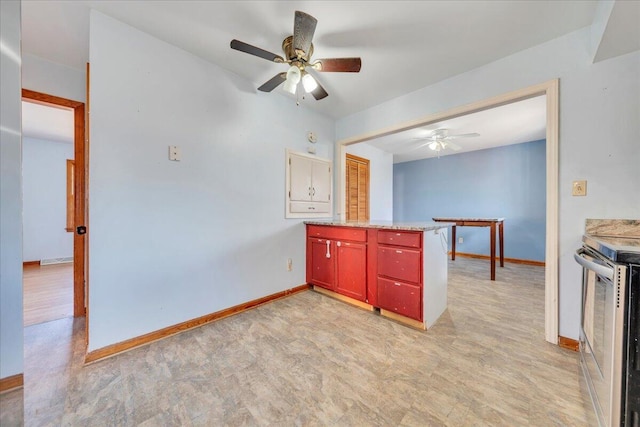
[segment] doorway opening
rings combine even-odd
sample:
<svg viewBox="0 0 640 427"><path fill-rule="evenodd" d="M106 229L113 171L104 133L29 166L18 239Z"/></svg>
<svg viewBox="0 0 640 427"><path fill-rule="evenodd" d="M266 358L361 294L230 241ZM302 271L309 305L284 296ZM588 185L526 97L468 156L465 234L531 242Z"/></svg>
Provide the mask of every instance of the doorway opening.
<svg viewBox="0 0 640 427"><path fill-rule="evenodd" d="M555 79L544 83L504 94L449 110L429 115L425 117L361 135L337 141L336 146L336 152L339 160L338 191L342 190L346 177L346 146L375 139L381 137L416 128L430 125L447 120L539 96L546 95L546 206L545 255L545 303L544 324L545 340L554 344L558 344L558 181L558 149L559 117L558 112L559 100L558 95L559 81ZM338 200L341 205L338 210L339 214L346 212L345 198L338 196Z"/></svg>
<svg viewBox="0 0 640 427"><path fill-rule="evenodd" d="M27 326L73 316L73 223L73 192L69 164L73 162L74 152L73 142L74 130L73 110L69 108L55 108L22 100L22 109L23 238L23 322Z"/></svg>
<svg viewBox="0 0 640 427"><path fill-rule="evenodd" d="M71 111L73 115L73 171L69 178L73 192L72 198L73 204L73 226L65 219L63 226L73 234L73 254L72 258L73 264L73 284L72 288L73 298L73 317L85 316L86 312L85 296L86 292L85 269L86 264L85 249L85 244L86 235L83 230L78 227L85 227L85 215L86 197L85 186L86 158L85 125L85 103L25 89L22 89L22 100L31 103ZM56 280L61 280L65 273L58 270ZM64 200L66 201L68 196L65 195Z"/></svg>

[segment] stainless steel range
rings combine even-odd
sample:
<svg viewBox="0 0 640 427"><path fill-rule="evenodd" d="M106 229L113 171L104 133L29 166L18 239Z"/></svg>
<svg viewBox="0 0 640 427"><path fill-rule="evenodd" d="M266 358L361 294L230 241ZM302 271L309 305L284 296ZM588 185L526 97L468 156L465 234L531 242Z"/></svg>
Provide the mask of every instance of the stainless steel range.
<svg viewBox="0 0 640 427"><path fill-rule="evenodd" d="M638 336L640 332L640 220L587 220L586 233L583 237L583 247L576 252L575 259L583 268L582 301L582 316L579 342L582 368L597 417L601 426L627 426L640 427L640 352Z"/></svg>

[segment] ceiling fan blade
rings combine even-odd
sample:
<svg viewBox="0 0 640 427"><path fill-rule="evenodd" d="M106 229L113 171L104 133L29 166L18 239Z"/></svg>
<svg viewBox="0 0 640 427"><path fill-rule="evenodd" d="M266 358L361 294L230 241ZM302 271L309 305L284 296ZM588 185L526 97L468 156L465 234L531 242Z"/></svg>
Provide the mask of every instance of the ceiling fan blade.
<svg viewBox="0 0 640 427"><path fill-rule="evenodd" d="M339 58L319 59L312 65L315 70L322 72L359 72L361 69L361 58L357 57L351 58Z"/></svg>
<svg viewBox="0 0 640 427"><path fill-rule="evenodd" d="M295 14L294 25L293 44L294 50L301 51L304 53L297 55L302 56L307 55L310 51L311 44L317 23L317 20L312 16L300 11L296 11Z"/></svg>
<svg viewBox="0 0 640 427"><path fill-rule="evenodd" d="M280 73L275 76L258 88L258 90L265 92L270 92L285 81L286 79L286 74L287 73L284 72Z"/></svg>
<svg viewBox="0 0 640 427"><path fill-rule="evenodd" d="M314 89L311 93L317 101L318 100L322 99L328 96L328 94L326 91L316 79L317 85L316 89Z"/></svg>
<svg viewBox="0 0 640 427"><path fill-rule="evenodd" d="M454 143L450 142L446 142L445 144L445 148L448 148L452 150L453 151L459 151L463 148L462 147Z"/></svg>
<svg viewBox="0 0 640 427"><path fill-rule="evenodd" d="M433 141L428 141L420 143L415 141L426 140L423 138L413 138L413 141L409 141L409 144L406 145L398 150L398 152L408 152L416 150L428 145Z"/></svg>
<svg viewBox="0 0 640 427"><path fill-rule="evenodd" d="M429 145L433 142L429 141L418 145L409 149L408 151L413 151Z"/></svg>
<svg viewBox="0 0 640 427"><path fill-rule="evenodd" d="M471 137L477 137L481 135L478 133L467 133L469 134L465 134L451 135L447 136L441 139L448 140L460 138Z"/></svg>
<svg viewBox="0 0 640 427"><path fill-rule="evenodd" d="M266 59L273 62L280 63L285 62L284 58L280 56L257 47L248 44L235 39L231 41L230 46L233 49Z"/></svg>

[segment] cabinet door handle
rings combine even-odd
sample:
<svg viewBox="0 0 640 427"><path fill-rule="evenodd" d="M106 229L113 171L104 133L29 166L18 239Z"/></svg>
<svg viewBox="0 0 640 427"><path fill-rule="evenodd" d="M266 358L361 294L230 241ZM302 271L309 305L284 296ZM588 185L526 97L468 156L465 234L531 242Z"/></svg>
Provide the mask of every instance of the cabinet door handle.
<svg viewBox="0 0 640 427"><path fill-rule="evenodd" d="M312 190L310 186L308 190L308 195L311 196L312 194Z"/></svg>
<svg viewBox="0 0 640 427"><path fill-rule="evenodd" d="M328 239L326 242L326 258L330 258L331 257L330 250L330 242Z"/></svg>
<svg viewBox="0 0 640 427"><path fill-rule="evenodd" d="M341 247L341 242L339 241L335 243L337 244L336 245L339 247Z"/></svg>
<svg viewBox="0 0 640 427"><path fill-rule="evenodd" d="M396 250L395 252L399 254L402 254L404 252L400 250Z"/></svg>
<svg viewBox="0 0 640 427"><path fill-rule="evenodd" d="M397 286L401 286L401 284L397 282L394 282L394 285Z"/></svg>
<svg viewBox="0 0 640 427"><path fill-rule="evenodd" d="M314 186L312 189L312 195L315 195L316 191Z"/></svg>

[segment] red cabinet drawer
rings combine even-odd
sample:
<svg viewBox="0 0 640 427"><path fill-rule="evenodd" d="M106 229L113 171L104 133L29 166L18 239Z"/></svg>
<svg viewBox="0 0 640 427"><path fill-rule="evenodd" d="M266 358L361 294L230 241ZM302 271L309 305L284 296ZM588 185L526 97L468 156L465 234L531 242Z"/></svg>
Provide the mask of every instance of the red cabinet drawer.
<svg viewBox="0 0 640 427"><path fill-rule="evenodd" d="M363 228L358 228L338 226L326 226L308 225L307 231L308 237L317 237L332 240L344 240L366 242L367 238L367 229Z"/></svg>
<svg viewBox="0 0 640 427"><path fill-rule="evenodd" d="M409 284L378 277L378 305L382 308L407 317L420 321L422 321L422 294L420 286Z"/></svg>
<svg viewBox="0 0 640 427"><path fill-rule="evenodd" d="M412 282L415 284L421 284L421 252L417 250L390 248L392 247L378 247L377 264L378 262L378 275L385 276L407 282Z"/></svg>
<svg viewBox="0 0 640 427"><path fill-rule="evenodd" d="M418 232L404 232L385 230L379 230L377 235L379 244L384 244L401 246L417 248L421 248L422 233Z"/></svg>

